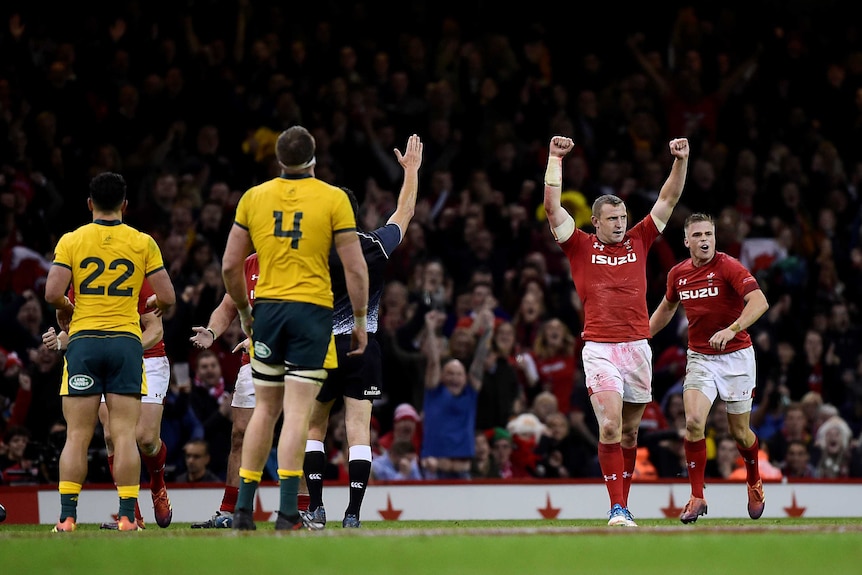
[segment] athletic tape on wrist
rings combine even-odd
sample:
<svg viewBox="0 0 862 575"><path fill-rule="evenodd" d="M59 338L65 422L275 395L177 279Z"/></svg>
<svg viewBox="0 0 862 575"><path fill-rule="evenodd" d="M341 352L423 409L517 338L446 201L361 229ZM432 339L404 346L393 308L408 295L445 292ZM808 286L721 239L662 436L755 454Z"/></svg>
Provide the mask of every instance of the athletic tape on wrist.
<svg viewBox="0 0 862 575"><path fill-rule="evenodd" d="M551 156L549 156L544 180L545 184L551 186L558 187L562 187L562 158Z"/></svg>
<svg viewBox="0 0 862 575"><path fill-rule="evenodd" d="M354 322L357 328L363 330L367 330L367 318L366 314L361 316L354 316Z"/></svg>

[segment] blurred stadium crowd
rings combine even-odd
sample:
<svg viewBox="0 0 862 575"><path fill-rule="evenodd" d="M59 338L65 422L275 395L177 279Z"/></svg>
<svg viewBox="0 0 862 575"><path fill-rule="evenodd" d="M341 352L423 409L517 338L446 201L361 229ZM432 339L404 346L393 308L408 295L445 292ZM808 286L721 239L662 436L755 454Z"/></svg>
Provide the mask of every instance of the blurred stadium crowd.
<svg viewBox="0 0 862 575"><path fill-rule="evenodd" d="M229 397L240 359L230 351L243 337L237 323L212 347L220 362L204 362L189 342L193 326L204 325L225 292L219 263L238 199L248 187L279 174L272 147L279 132L296 123L309 127L318 142L316 177L355 190L361 204L359 227L372 230L393 212L402 172L392 152L416 132L426 143L416 216L390 262L378 336L384 351L384 399L374 405L375 450L415 464L420 477L433 477L433 463L421 457L423 383L427 337L442 337L447 354L470 364L479 335L474 318L490 309L496 318L478 408L473 477L597 477L595 423L580 373L581 306L564 258L543 219L542 182L550 135L573 136L578 150L564 162L564 204L586 230L593 199L608 192L625 198L632 225L648 212L669 169L668 139L687 136L692 146L688 183L668 229L649 252L649 311L661 301L667 270L683 256L682 220L693 211L716 217L718 249L738 258L755 274L772 307L750 330L756 346L758 387L752 422L776 474L792 477L862 477L862 346L859 326L862 297L862 30L845 3L728 2L702 9L674 2L622 11L609 5L570 21L548 15L510 14L482 2L321 2L289 7L277 1L215 0L45 4L3 2L0 17L0 483L52 483L65 430L58 395L63 356L41 346L41 334L56 321L41 295L54 244L62 234L88 221L87 182L101 171L121 172L130 184L127 222L156 237L177 290L178 306L165 321L165 340L174 375L162 425L172 474L184 472L183 446L192 439L207 440L212 471L223 478L230 439ZM655 400L643 420L638 474L643 478L685 476L681 382L685 367L686 321L681 316L653 340ZM712 477L730 477L737 465L735 449L721 450L728 431L719 403L708 433ZM330 479L344 479L343 422L335 416L327 441ZM91 450L90 481L111 482L98 433ZM441 313L434 335L424 325L430 310Z"/></svg>

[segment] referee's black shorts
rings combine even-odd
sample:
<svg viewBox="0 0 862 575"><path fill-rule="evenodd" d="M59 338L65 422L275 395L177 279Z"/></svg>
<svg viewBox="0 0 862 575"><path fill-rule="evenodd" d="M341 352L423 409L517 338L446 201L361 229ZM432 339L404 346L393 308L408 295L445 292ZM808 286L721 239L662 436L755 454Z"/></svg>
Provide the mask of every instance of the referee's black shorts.
<svg viewBox="0 0 862 575"><path fill-rule="evenodd" d="M368 344L364 353L356 356L347 356L351 348L351 338L349 334L335 336L335 340L338 358L338 367L328 371L328 375L316 399L324 404L343 396L352 398L372 401L380 397L382 393L382 373L381 352L379 344L373 333L368 333Z"/></svg>

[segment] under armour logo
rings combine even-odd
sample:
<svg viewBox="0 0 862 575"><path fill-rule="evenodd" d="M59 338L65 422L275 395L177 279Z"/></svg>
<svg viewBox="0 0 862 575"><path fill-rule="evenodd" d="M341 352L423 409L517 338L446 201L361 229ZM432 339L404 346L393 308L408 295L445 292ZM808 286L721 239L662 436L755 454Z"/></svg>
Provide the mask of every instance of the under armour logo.
<svg viewBox="0 0 862 575"><path fill-rule="evenodd" d="M594 242L593 247L594 249L598 249L599 251L603 251L605 246L602 244L598 242Z"/></svg>
<svg viewBox="0 0 862 575"><path fill-rule="evenodd" d="M350 482L350 488L357 489L364 489L365 485L361 482Z"/></svg>
<svg viewBox="0 0 862 575"><path fill-rule="evenodd" d="M689 462L687 462L687 467L693 469L696 467L696 463L693 461Z"/></svg>
<svg viewBox="0 0 862 575"><path fill-rule="evenodd" d="M607 482L610 481L616 481L617 479L617 475L618 474L614 473L610 475L605 475L603 476L605 481Z"/></svg>
<svg viewBox="0 0 862 575"><path fill-rule="evenodd" d="M678 281L678 285L686 285L687 283L687 278L682 278Z"/></svg>
<svg viewBox="0 0 862 575"><path fill-rule="evenodd" d="M256 281L260 276L257 274L252 274L251 276L251 280L254 281Z"/></svg>
<svg viewBox="0 0 862 575"><path fill-rule="evenodd" d="M626 471L624 471L622 476L624 480L625 479L632 478L634 474Z"/></svg>

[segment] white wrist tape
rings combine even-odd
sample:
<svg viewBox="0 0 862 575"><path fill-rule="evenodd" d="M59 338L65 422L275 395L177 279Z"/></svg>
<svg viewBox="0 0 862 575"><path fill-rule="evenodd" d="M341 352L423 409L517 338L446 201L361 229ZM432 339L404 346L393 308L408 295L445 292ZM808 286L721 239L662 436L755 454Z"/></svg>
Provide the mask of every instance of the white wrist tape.
<svg viewBox="0 0 862 575"><path fill-rule="evenodd" d="M545 174L544 183L549 186L560 187L562 186L562 158L559 157L549 156Z"/></svg>
<svg viewBox="0 0 862 575"><path fill-rule="evenodd" d="M252 307L249 305L247 305L243 308L238 310L240 317L244 320L250 318L252 315Z"/></svg>
<svg viewBox="0 0 862 575"><path fill-rule="evenodd" d="M354 323L356 327L363 331L367 331L367 315L362 315L360 316L354 316Z"/></svg>
<svg viewBox="0 0 862 575"><path fill-rule="evenodd" d="M566 220L561 224L555 228L550 228L555 239L558 243L562 243L568 240L573 234L575 230L575 221L571 215L567 215Z"/></svg>

